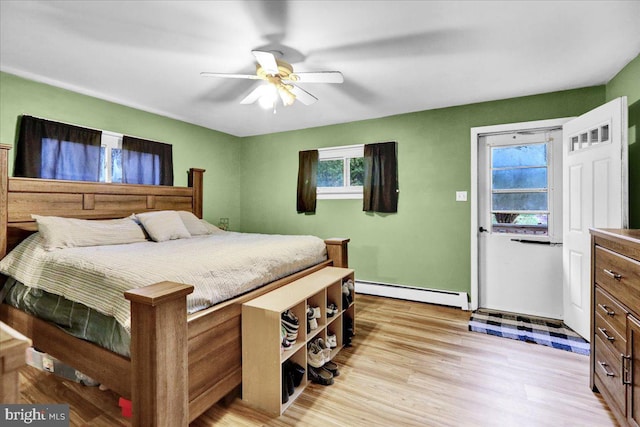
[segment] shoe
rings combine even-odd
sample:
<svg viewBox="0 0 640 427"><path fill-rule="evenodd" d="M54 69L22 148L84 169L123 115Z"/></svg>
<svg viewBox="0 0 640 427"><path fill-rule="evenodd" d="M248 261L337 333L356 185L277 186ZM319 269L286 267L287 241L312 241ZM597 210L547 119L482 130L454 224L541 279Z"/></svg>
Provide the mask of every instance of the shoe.
<svg viewBox="0 0 640 427"><path fill-rule="evenodd" d="M352 338L354 336L353 327L353 322L351 318L347 316L344 316L343 321L343 345L346 347L350 347Z"/></svg>
<svg viewBox="0 0 640 427"><path fill-rule="evenodd" d="M290 397L294 394L295 390L293 374L291 370L287 368L286 373L286 381L287 391Z"/></svg>
<svg viewBox="0 0 640 427"><path fill-rule="evenodd" d="M308 351L307 357L308 361L308 365L309 365L315 368L321 368L324 364L326 362L323 351L319 348L315 342L310 342L307 347Z"/></svg>
<svg viewBox="0 0 640 427"><path fill-rule="evenodd" d="M340 375L340 373L337 364L331 361L329 361L324 364L322 368L323 369L327 370L332 373L333 377L336 377Z"/></svg>
<svg viewBox="0 0 640 427"><path fill-rule="evenodd" d="M294 362L291 362L290 368L293 375L293 378L294 386L297 387L301 384L303 378L306 371L305 368Z"/></svg>
<svg viewBox="0 0 640 427"><path fill-rule="evenodd" d="M325 342L322 338L317 338L316 341L316 345L322 352L324 359L325 363L331 360L331 350L330 348Z"/></svg>
<svg viewBox="0 0 640 427"><path fill-rule="evenodd" d="M307 332L310 332L310 330L314 330L318 328L318 326L317 319L313 318L309 319L308 320L308 327L309 331Z"/></svg>
<svg viewBox="0 0 640 427"><path fill-rule="evenodd" d="M354 281L352 279L348 279L346 283L349 290L351 294L353 294L355 289Z"/></svg>
<svg viewBox="0 0 640 427"><path fill-rule="evenodd" d="M320 307L312 307L313 313L313 317L317 319L321 318L321 312Z"/></svg>
<svg viewBox="0 0 640 427"><path fill-rule="evenodd" d="M331 334L327 336L326 344L331 348L336 348L337 346L337 338L335 334Z"/></svg>
<svg viewBox="0 0 640 427"><path fill-rule="evenodd" d="M311 366L308 366L308 379L313 382L318 384L325 385L331 385L334 383L333 376L330 371L323 369L319 368L315 368Z"/></svg>
<svg viewBox="0 0 640 427"><path fill-rule="evenodd" d="M327 307L327 312L326 310L327 316L328 317L332 317L338 313L338 308L336 304L332 303L330 303Z"/></svg>
<svg viewBox="0 0 640 427"><path fill-rule="evenodd" d="M289 395L287 387L286 374L285 370L283 368L282 377L282 393L281 400L283 404L289 401Z"/></svg>
<svg viewBox="0 0 640 427"><path fill-rule="evenodd" d="M345 282L342 286L342 291L343 305L345 309L349 306L352 302L351 294L348 287L346 283Z"/></svg>

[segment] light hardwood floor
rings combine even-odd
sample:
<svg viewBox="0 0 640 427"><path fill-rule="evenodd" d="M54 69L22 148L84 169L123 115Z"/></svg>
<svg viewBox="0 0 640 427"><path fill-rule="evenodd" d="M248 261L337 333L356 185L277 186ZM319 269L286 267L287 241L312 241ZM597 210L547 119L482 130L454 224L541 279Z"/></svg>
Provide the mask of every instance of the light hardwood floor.
<svg viewBox="0 0 640 427"><path fill-rule="evenodd" d="M272 417L251 409L238 398L228 405L217 404L190 425L197 427L217 425L226 426L487 426L617 426L600 395L592 393L588 385L588 357L542 346L471 332L466 328L470 313L451 308L369 296L357 295L356 335L353 347L342 350L336 358L341 374L332 386L311 385L281 417ZM116 395L80 385L26 366L21 373L23 402L54 403L69 403L71 408L71 425L112 426L130 426L129 420L121 417Z"/></svg>

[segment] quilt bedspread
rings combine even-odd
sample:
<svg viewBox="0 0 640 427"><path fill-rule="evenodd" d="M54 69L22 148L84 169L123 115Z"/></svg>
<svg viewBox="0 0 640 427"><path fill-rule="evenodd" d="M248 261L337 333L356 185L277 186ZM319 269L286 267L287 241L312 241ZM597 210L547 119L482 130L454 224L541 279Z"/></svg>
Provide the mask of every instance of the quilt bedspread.
<svg viewBox="0 0 640 427"><path fill-rule="evenodd" d="M44 290L83 304L117 320L125 329L130 330L130 315L129 302L122 296L125 291L163 281L171 281L194 285L195 291L187 297L188 312L192 313L242 294L275 280L325 260L326 250L323 240L313 236L294 236L226 232L159 243L147 242L118 245L71 248L49 251L43 248L41 236L37 233L30 236L0 262L0 273L13 277L27 286Z"/></svg>

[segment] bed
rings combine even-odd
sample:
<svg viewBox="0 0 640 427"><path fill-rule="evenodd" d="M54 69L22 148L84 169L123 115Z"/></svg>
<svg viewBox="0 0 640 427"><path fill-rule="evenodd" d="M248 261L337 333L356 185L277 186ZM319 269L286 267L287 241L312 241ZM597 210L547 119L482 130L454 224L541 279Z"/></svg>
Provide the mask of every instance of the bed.
<svg viewBox="0 0 640 427"><path fill-rule="evenodd" d="M130 328L131 334L130 357L126 357L70 335L53 325L5 304L0 304L0 320L32 339L33 345L104 384L122 396L131 399L134 410L133 425L185 426L220 399L238 393L242 374L241 347L241 304L329 265L348 267L347 239L325 239L327 260L272 282L259 288L191 314L187 314L187 297L194 289L191 284L163 281L147 286L126 291L122 297L130 302ZM189 170L188 187L172 187L47 180L8 177L8 154L10 146L0 144L0 259L38 229L31 214L88 219L108 219L125 217L134 212L151 212L161 210L189 211L202 219L203 169Z"/></svg>

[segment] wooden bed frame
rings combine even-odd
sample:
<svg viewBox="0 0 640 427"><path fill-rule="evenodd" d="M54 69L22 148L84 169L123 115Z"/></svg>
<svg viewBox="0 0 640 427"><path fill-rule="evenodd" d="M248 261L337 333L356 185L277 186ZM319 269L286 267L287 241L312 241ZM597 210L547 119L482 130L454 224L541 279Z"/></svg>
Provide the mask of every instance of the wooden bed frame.
<svg viewBox="0 0 640 427"><path fill-rule="evenodd" d="M348 267L347 239L326 239L328 260L320 264L271 283L259 289L193 314L186 315L186 296L193 291L193 285L165 282L127 291L124 296L131 302L131 357L127 358L70 335L53 325L5 304L0 304L0 320L32 339L34 346L81 371L124 397L132 400L134 426L185 426L222 398L238 392L242 376L241 343L241 304L329 265ZM8 172L8 145L0 145L0 258L38 228L30 215L34 214L93 219L121 218L134 213L157 210L189 210L202 219L203 169L190 169L188 187L176 187L98 183L20 178L10 178Z"/></svg>

